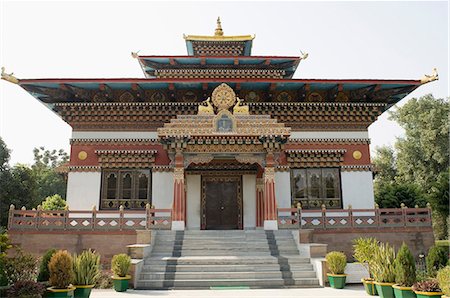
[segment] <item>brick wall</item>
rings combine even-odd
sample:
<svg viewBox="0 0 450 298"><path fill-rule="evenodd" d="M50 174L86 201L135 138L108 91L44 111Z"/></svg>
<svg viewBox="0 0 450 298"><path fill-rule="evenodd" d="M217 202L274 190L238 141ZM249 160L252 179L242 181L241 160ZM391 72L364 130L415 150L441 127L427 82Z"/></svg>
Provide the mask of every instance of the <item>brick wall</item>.
<svg viewBox="0 0 450 298"><path fill-rule="evenodd" d="M72 231L69 233L63 231L59 232L13 231L8 232L12 243L18 245L27 252L31 253L37 256L42 256L49 248L64 249L72 253L76 252L79 253L83 250L91 248L96 250L101 256L101 261L107 269L110 267L110 261L113 255L120 253L128 253L127 245L136 244L136 234L134 231L118 232L113 233L109 232Z"/></svg>
<svg viewBox="0 0 450 298"><path fill-rule="evenodd" d="M346 254L348 259L352 260L353 249L352 248L352 240L359 237L373 237L382 242L387 242L399 249L403 242L407 244L416 259L420 253L426 253L430 247L434 244L434 236L431 227L425 227L423 228L400 228L382 229L377 231L372 229L339 230L317 230L313 231L311 236L309 237L313 243L323 243L328 244L328 251L342 251Z"/></svg>

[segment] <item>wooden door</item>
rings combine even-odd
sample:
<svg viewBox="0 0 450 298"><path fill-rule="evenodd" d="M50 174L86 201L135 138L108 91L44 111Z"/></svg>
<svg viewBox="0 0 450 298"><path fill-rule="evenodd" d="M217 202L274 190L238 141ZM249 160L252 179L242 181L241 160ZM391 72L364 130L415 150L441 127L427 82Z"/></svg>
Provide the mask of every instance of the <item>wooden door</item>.
<svg viewBox="0 0 450 298"><path fill-rule="evenodd" d="M242 227L241 218L241 212L242 208L240 177L208 177L203 179L203 193L202 197L203 213L202 215L203 219L202 227L205 229L216 230L239 229Z"/></svg>

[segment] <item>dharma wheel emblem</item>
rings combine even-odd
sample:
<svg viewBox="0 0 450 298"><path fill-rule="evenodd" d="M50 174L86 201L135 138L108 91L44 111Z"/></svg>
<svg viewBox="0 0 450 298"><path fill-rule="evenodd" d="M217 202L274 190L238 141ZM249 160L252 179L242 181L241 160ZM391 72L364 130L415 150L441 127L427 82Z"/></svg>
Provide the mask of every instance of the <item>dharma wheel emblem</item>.
<svg viewBox="0 0 450 298"><path fill-rule="evenodd" d="M228 109L232 106L233 106L236 100L236 95L233 89L226 84L224 83L223 83L216 88L215 88L212 94L212 102L218 109L218 111Z"/></svg>

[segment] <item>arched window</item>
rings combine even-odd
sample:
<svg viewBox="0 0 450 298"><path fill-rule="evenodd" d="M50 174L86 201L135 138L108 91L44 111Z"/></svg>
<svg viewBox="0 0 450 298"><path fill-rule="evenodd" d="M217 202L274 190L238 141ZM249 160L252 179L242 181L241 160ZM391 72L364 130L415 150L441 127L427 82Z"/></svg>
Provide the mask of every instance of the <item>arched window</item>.
<svg viewBox="0 0 450 298"><path fill-rule="evenodd" d="M291 187L292 205L296 206L299 202L304 209L320 209L323 204L328 208L342 208L342 203L340 189L340 177L338 168L306 168L304 169L291 169Z"/></svg>
<svg viewBox="0 0 450 298"><path fill-rule="evenodd" d="M118 209L121 205L128 209L144 209L147 203L151 204L151 174L150 170L118 170L114 171L110 170L106 170L103 172L102 185L102 190L100 206L101 209Z"/></svg>

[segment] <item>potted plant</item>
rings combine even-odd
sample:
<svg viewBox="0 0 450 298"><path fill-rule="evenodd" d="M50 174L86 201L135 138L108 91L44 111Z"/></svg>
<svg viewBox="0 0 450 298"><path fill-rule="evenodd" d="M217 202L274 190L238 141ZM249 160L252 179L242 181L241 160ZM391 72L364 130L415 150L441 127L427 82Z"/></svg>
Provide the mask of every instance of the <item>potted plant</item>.
<svg viewBox="0 0 450 298"><path fill-rule="evenodd" d="M74 278L73 282L76 289L75 292L75 298L88 298L90 295L92 289L95 285L97 281L100 277L100 256L91 250L87 250L78 255L75 254L73 260Z"/></svg>
<svg viewBox="0 0 450 298"><path fill-rule="evenodd" d="M392 286L395 282L395 269L394 265L395 257L395 251L393 247L388 244L380 243L376 249L374 250L371 264L375 281L375 285L377 289L378 294L383 298L394 298L394 292Z"/></svg>
<svg viewBox="0 0 450 298"><path fill-rule="evenodd" d="M437 279L433 278L427 280L415 283L412 287L413 290L417 296L417 298L439 297L444 293L442 293L438 283Z"/></svg>
<svg viewBox="0 0 450 298"><path fill-rule="evenodd" d="M50 260L54 253L58 252L57 251L57 250L53 248L48 250L47 250L43 257L40 265L39 272L37 279L38 282L48 282L49 278L49 275L48 264Z"/></svg>
<svg viewBox="0 0 450 298"><path fill-rule="evenodd" d="M114 274L112 277L114 286L114 289L118 292L125 292L128 288L129 281L132 277L128 275L131 265L131 259L128 255L124 254L119 254L113 256L111 263L111 268Z"/></svg>
<svg viewBox="0 0 450 298"><path fill-rule="evenodd" d="M370 265L372 261L372 255L375 249L377 248L379 243L377 239L371 237L365 238L361 237L353 240L353 245L354 253L353 257L366 269L369 275L369 278L365 278L361 279L362 284L363 283L366 293L373 296L378 295L374 282L373 276Z"/></svg>
<svg viewBox="0 0 450 298"><path fill-rule="evenodd" d="M74 297L74 292L75 288L71 284L74 276L73 267L73 260L70 254L66 251L60 250L52 256L48 265L49 271L50 272L49 281L51 287L47 288L48 293L47 294L48 297Z"/></svg>
<svg viewBox="0 0 450 298"><path fill-rule="evenodd" d="M334 251L327 254L325 258L329 269L331 273L327 273L328 279L332 288L340 289L344 288L347 275L344 273L347 261L345 254L341 252Z"/></svg>
<svg viewBox="0 0 450 298"><path fill-rule="evenodd" d="M450 298L450 265L447 266L439 270L437 274L437 278L441 291L445 294L441 297L444 298Z"/></svg>
<svg viewBox="0 0 450 298"><path fill-rule="evenodd" d="M33 281L17 281L8 289L7 293L7 297L16 298L41 298L45 292L46 290L45 286L40 283Z"/></svg>
<svg viewBox="0 0 450 298"><path fill-rule="evenodd" d="M396 298L415 298L416 296L411 287L416 281L416 274L415 261L407 245L403 243L398 253L394 263L395 271L395 280L396 284L392 286L394 290L394 294Z"/></svg>
<svg viewBox="0 0 450 298"><path fill-rule="evenodd" d="M433 278L436 277L437 271L442 268L446 266L448 261L448 248L440 246L433 246L429 249L427 257L426 258L426 264L428 276Z"/></svg>

